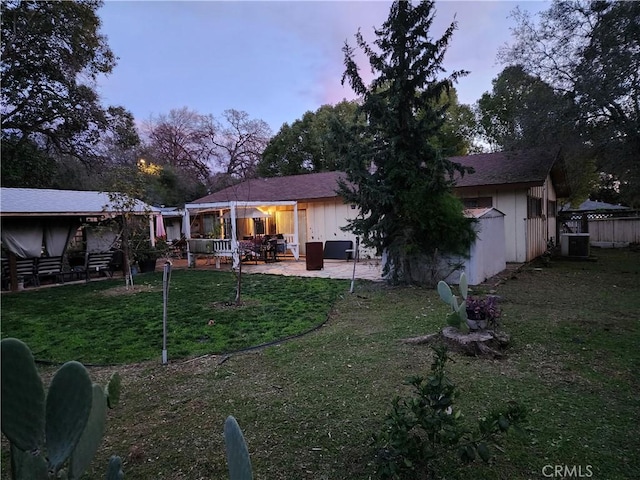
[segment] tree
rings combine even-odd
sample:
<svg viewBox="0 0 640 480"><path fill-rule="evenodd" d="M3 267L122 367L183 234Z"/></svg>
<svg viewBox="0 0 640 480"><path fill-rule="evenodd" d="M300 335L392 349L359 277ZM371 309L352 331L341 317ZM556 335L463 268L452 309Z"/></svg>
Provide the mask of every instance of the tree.
<svg viewBox="0 0 640 480"><path fill-rule="evenodd" d="M284 123L280 130L269 142L258 165L258 175L263 176L273 176L341 170L345 168L340 152L341 148L338 142L336 127L347 128L359 121L357 114L358 106L356 102L344 100L335 105L324 105L314 112L308 111L302 117L291 124Z"/></svg>
<svg viewBox="0 0 640 480"><path fill-rule="evenodd" d="M554 152L561 152L563 157L571 190L571 201L581 203L588 195L596 182L595 160L585 148L582 133L576 127L576 106L570 95L557 91L538 77L526 73L521 66L507 66L492 83L493 87L492 92L485 92L477 103L476 110L481 138L495 151L506 150L518 150L543 147Z"/></svg>
<svg viewBox="0 0 640 480"><path fill-rule="evenodd" d="M211 172L215 147L213 140L216 131L215 122L211 115L203 115L186 107L170 110L169 114L153 118L145 125L147 146L147 152L153 161L163 165L169 165L177 169L187 172L202 182L207 182Z"/></svg>
<svg viewBox="0 0 640 480"><path fill-rule="evenodd" d="M135 130L123 131L122 127L127 124L127 112L121 108L106 109L101 106L95 86L97 76L110 73L115 65L115 59L104 37L99 33L100 21L96 13L102 2L95 0L81 0L73 2L46 2L13 0L2 3L2 58L0 70L2 77L2 143L3 171L18 172L28 163L39 178L48 175L52 167L62 156L71 156L88 165L100 158L98 146L104 134L112 128L135 142ZM30 165L34 158L28 155L35 149L39 151L37 164ZM9 175L8 180L20 182L26 179ZM35 186L47 186L38 181ZM6 180L3 175L3 184L7 185Z"/></svg>
<svg viewBox="0 0 640 480"><path fill-rule="evenodd" d="M483 140L488 143L493 151L530 148L539 146L556 133L566 120L570 124L569 108L571 104L565 101L561 94L557 94L551 87L540 79L526 73L521 66L507 66L492 82L492 91L483 94L477 104L480 132Z"/></svg>
<svg viewBox="0 0 640 480"><path fill-rule="evenodd" d="M224 124L217 122L216 134L213 139L216 150L217 165L226 175L239 179L254 178L257 166L272 134L270 127L265 121L258 119L251 119L247 112L231 109L223 111Z"/></svg>
<svg viewBox="0 0 640 480"><path fill-rule="evenodd" d="M324 105L314 112L309 111L290 125L285 123L277 134L271 139L264 152L257 171L258 175L263 177L343 170L347 167L341 152L350 147L340 143L348 140L339 133L349 129L356 123L365 124L366 120L359 111L357 102L344 100L334 105ZM475 118L470 107L459 103L455 89L451 88L448 92L444 92L434 107L438 108L449 105L444 115L444 126L429 140L447 156L465 155L471 148L471 141L475 134Z"/></svg>
<svg viewBox="0 0 640 480"><path fill-rule="evenodd" d="M571 0L554 2L548 10L541 12L539 23L523 12L516 10L513 15L517 24L514 30L515 43L500 53L500 58L504 63L521 65L526 72L539 77L556 91L565 95L575 103L576 111L574 121L584 140L585 157L595 157L601 171L615 176L620 183L620 192L631 205L640 205L640 3Z"/></svg>
<svg viewBox="0 0 640 480"><path fill-rule="evenodd" d="M477 126L475 116L470 106L459 103L456 89L452 87L442 93L436 104L432 105L436 109L445 108L443 125L430 140L434 147L442 152L445 157L467 155L473 148L473 140L476 135Z"/></svg>
<svg viewBox="0 0 640 480"><path fill-rule="evenodd" d="M170 165L177 172L182 172L196 178L198 182L211 187L223 187L237 181L254 176L257 164L271 135L270 127L263 120L251 119L246 112L231 109L223 112L223 121L219 121L212 115L204 115L184 107L179 109L172 109L168 115L161 115L150 120L146 125L146 154L153 161L162 165Z"/></svg>
<svg viewBox="0 0 640 480"><path fill-rule="evenodd" d="M378 53L365 42L359 31L356 36L357 43L367 56L373 72L378 75L368 86L364 84L354 58L354 49L346 43L343 49L346 69L342 81L348 80L354 91L362 97L361 113L368 119L366 125L357 125L352 129L349 150L342 152L348 160L347 181L340 184L340 192L347 202L358 204L359 216L348 224L348 228L362 237L365 244L375 247L385 258L383 272L391 283L434 282L429 273L439 252L465 254L475 237L472 221L464 217L461 203L452 193L453 176L457 173L463 175L467 169L446 159L430 141L442 128L447 105L436 107L442 96L465 71L457 71L442 79L437 78L443 70L443 58L456 26L454 21L440 38L434 41L429 34L434 18L434 2L424 1L416 5L398 0L392 4L389 16L381 28L375 30Z"/></svg>

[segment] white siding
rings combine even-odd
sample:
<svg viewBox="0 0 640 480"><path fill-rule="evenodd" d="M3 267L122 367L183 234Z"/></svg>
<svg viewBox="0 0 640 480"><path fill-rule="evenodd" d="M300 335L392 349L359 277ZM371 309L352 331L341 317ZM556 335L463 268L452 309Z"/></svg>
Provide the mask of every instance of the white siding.
<svg viewBox="0 0 640 480"><path fill-rule="evenodd" d="M343 203L341 199L333 199L323 202L317 202L303 203L299 204L299 209L306 209L306 233L308 242L325 242L328 240L351 240L355 247L356 239L354 234L350 232L341 230L341 228L347 225L348 221L356 217L358 213L358 208L352 209L350 205ZM360 247L360 257L373 256L374 252L369 249L365 249ZM300 229L304 227L301 224Z"/></svg>

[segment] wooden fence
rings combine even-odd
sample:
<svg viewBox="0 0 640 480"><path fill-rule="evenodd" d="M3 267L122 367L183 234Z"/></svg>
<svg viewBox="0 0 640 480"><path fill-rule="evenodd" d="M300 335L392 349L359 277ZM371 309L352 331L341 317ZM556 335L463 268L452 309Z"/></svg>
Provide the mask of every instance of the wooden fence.
<svg viewBox="0 0 640 480"><path fill-rule="evenodd" d="M582 213L572 212L561 217L562 226L566 232L575 233L590 233L590 243L610 243L615 244L640 243L640 211L625 211L623 212L608 213L598 212L586 212Z"/></svg>

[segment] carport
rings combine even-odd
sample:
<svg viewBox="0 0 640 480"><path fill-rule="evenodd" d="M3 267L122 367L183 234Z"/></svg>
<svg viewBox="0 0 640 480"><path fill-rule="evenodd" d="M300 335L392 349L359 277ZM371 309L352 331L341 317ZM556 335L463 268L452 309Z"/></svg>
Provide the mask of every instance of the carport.
<svg viewBox="0 0 640 480"><path fill-rule="evenodd" d="M121 194L111 195L105 192L22 188L0 188L0 214L3 263L3 276L8 280L11 290L17 290L18 282L18 262L22 260L31 260L36 278L38 274L36 270L38 262L50 264L51 259L63 258L71 239L82 225L96 225L108 219L115 219L123 214L125 210L116 198L124 198ZM119 231L98 230L87 229L86 252L95 252L106 251L113 248L120 235ZM135 215L149 216L150 237L155 238L153 216L155 215L150 206L139 200L127 201L126 212Z"/></svg>

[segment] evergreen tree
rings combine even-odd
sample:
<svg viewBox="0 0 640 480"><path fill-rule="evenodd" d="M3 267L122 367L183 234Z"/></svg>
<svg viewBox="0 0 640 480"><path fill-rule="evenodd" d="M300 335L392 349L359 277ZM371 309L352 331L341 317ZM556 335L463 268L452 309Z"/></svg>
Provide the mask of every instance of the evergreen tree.
<svg viewBox="0 0 640 480"><path fill-rule="evenodd" d="M434 3L426 0L415 5L405 1L396 1L392 5L388 18L381 28L375 30L377 52L365 42L360 32L356 34L357 43L367 56L372 70L378 76L367 86L360 75L354 56L354 49L347 44L343 48L346 70L341 81L348 80L354 91L362 97L361 110L367 120L366 126L357 125L347 134L351 137L350 148L343 152L348 161L347 181L340 184L340 192L346 200L359 206L359 215L346 227L362 237L365 244L375 247L385 258L384 273L390 283L422 283L437 280L434 268L439 253L464 254L475 237L472 221L464 216L461 203L451 192L455 173L462 175L466 172L463 167L446 159L431 141L443 126L448 105L438 102L464 71L457 71L442 80L437 77L443 72L442 62L448 44L456 27L454 21L439 40L432 39L429 32L434 20Z"/></svg>

